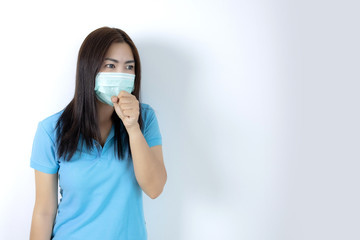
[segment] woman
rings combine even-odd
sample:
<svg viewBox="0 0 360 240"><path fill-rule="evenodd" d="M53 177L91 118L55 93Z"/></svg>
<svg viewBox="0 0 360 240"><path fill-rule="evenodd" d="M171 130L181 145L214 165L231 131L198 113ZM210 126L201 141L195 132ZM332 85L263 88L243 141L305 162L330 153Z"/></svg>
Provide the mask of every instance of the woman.
<svg viewBox="0 0 360 240"><path fill-rule="evenodd" d="M153 199L160 195L167 180L167 176L162 153L162 140L154 110L149 105L139 102L141 75L140 61L137 49L128 35L120 29L104 27L94 31L87 36L79 50L76 74L76 85L74 97L63 110L39 122L33 144L30 166L35 169L36 198L31 225L30 240L52 239L57 240L87 240L148 239L143 211L142 190ZM58 179L61 196L58 204Z"/></svg>

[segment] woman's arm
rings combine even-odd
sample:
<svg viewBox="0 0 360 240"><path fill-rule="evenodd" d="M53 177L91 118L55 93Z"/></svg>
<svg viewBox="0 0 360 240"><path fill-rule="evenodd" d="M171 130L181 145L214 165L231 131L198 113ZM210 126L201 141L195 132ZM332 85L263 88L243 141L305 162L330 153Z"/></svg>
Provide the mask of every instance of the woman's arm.
<svg viewBox="0 0 360 240"><path fill-rule="evenodd" d="M115 110L117 114L122 121L128 133L129 137L130 146L133 162L134 170L137 182L142 189L150 198L154 199L160 195L163 189L167 179L167 175L163 160L162 147L161 145L157 145L150 148L140 128L138 121L140 110L139 102L134 95L122 90L117 97L112 95L112 102L114 105Z"/></svg>
<svg viewBox="0 0 360 240"><path fill-rule="evenodd" d="M137 126L133 128L128 130L130 145L133 161L135 175L138 182L143 191L151 198L154 199L160 195L163 189L167 179L167 175L163 160L162 147L161 145L154 146L150 148L147 143L139 127Z"/></svg>
<svg viewBox="0 0 360 240"><path fill-rule="evenodd" d="M31 228L30 236L30 240L50 240L52 232L54 221L56 215L58 202L58 174L49 174L45 173L35 170L36 199L34 208L33 212Z"/></svg>

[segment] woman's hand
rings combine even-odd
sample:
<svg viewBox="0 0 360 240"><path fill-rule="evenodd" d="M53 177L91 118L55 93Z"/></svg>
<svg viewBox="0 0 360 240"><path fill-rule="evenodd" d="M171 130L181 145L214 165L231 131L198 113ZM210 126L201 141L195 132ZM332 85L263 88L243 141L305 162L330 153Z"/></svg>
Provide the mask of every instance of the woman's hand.
<svg viewBox="0 0 360 240"><path fill-rule="evenodd" d="M116 98L116 96L112 96L111 100L112 100L114 107L115 110L117 114L122 121L124 125L128 132L129 132L129 130L134 128L139 127L138 121L139 115L139 102L135 96L123 90L123 92L122 90Z"/></svg>

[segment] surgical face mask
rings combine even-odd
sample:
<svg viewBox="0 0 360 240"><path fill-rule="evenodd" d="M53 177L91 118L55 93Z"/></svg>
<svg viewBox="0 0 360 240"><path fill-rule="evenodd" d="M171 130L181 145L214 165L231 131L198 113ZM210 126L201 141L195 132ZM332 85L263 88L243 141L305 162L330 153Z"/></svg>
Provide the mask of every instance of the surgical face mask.
<svg viewBox="0 0 360 240"><path fill-rule="evenodd" d="M135 75L133 74L122 73L104 72L99 72L95 79L95 92L97 97L100 101L109 105L113 106L111 99L112 96L118 96L120 91L124 90L130 93L134 90L134 85Z"/></svg>

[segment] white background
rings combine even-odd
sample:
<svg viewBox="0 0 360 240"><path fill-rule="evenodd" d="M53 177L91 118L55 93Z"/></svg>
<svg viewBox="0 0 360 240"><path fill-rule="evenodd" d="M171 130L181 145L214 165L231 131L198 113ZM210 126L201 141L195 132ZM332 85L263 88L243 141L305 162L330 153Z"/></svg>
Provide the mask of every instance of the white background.
<svg viewBox="0 0 360 240"><path fill-rule="evenodd" d="M59 111L69 103L74 93L76 58L81 43L90 32L102 26L121 28L131 36L139 50L143 67L143 72L141 101L149 104L155 109L163 138L164 159L168 177L164 191L155 201L144 195L144 208L149 240L237 239L250 240L281 240L360 239L359 147L360 141L359 86L360 42L359 23L359 1L283 0L266 1L262 0L245 1L217 0L148 1L144 0L111 1L3 1L0 5L1 126L0 211L0 239L28 239L35 197L34 170L29 166L32 143L38 121Z"/></svg>

